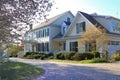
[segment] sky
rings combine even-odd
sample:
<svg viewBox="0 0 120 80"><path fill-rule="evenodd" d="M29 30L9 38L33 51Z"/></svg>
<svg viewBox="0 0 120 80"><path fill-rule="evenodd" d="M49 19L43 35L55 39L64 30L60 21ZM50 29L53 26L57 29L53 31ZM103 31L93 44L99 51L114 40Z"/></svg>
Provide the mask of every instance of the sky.
<svg viewBox="0 0 120 80"><path fill-rule="evenodd" d="M70 11L69 10L75 15L76 15L77 11L81 11L89 14L96 13L100 15L108 15L119 18L120 20L120 0L55 0L55 2L54 6L53 6L51 11L50 16L54 16L58 14L62 13L66 11Z"/></svg>

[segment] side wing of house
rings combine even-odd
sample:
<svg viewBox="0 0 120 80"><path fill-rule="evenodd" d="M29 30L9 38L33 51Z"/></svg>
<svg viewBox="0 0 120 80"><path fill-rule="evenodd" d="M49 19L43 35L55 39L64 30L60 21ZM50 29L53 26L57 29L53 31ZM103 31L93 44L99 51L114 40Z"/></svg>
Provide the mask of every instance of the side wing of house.
<svg viewBox="0 0 120 80"><path fill-rule="evenodd" d="M97 27L100 27L106 30L107 34L111 37L112 37L112 38L108 44L108 48L107 49L110 57L113 53L115 53L116 50L120 50L120 20L118 19L105 17L106 18L100 17L95 16L97 17L95 17L91 15L81 12L78 12L75 18L69 28L67 33L65 34L64 38L66 38L66 50L69 51L79 51L79 52L83 51L81 52L85 51L89 51L90 46L86 45L83 45L79 42L78 41L81 37L83 32L85 31L89 31L88 30L90 27L94 29L98 30ZM104 50L102 46L99 48L102 48L102 52Z"/></svg>
<svg viewBox="0 0 120 80"><path fill-rule="evenodd" d="M111 39L108 44L108 52L110 56L116 52L118 50L120 50L120 20L116 18L112 17L100 16L94 16L94 20L95 19L104 26L107 27L105 28L109 31L108 35L112 38Z"/></svg>
<svg viewBox="0 0 120 80"><path fill-rule="evenodd" d="M89 28L90 27L94 28L95 29L97 28L83 15L79 12L78 12L76 16L70 26L67 33L64 35L64 37L66 40L66 51L75 51L82 52L89 51L89 46L84 45L78 41L82 36L83 32L87 31Z"/></svg>

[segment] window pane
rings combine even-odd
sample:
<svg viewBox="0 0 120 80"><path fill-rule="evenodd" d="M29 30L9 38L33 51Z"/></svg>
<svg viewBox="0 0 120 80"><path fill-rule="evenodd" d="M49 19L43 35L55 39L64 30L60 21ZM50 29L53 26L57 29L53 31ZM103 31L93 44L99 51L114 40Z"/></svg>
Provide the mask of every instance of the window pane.
<svg viewBox="0 0 120 80"><path fill-rule="evenodd" d="M77 23L76 26L76 32L77 34L86 30L85 27L85 22L81 22L83 23Z"/></svg>
<svg viewBox="0 0 120 80"><path fill-rule="evenodd" d="M70 42L70 51L73 51L77 52L78 50L78 43L76 42Z"/></svg>
<svg viewBox="0 0 120 80"><path fill-rule="evenodd" d="M47 28L47 36L49 36L49 28Z"/></svg>

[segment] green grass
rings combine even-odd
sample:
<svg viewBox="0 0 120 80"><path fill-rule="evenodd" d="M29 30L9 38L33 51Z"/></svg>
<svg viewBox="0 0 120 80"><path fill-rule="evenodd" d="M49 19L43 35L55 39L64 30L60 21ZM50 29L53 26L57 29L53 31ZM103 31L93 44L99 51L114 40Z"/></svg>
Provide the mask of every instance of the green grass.
<svg viewBox="0 0 120 80"><path fill-rule="evenodd" d="M56 59L50 60L49 61L53 62L57 62L70 63L80 64L83 63L107 63L108 61L106 59L102 58L93 58L95 59L87 60L76 61L70 60L60 60Z"/></svg>
<svg viewBox="0 0 120 80"><path fill-rule="evenodd" d="M70 63L80 63L80 61L67 60L62 60L56 59L52 59L48 61L53 62L57 62Z"/></svg>
<svg viewBox="0 0 120 80"><path fill-rule="evenodd" d="M41 68L36 67L32 65L27 64L18 62L10 62L8 63L4 63L0 64L0 76L2 80L31 80L36 77L43 74L44 72L45 71Z"/></svg>
<svg viewBox="0 0 120 80"><path fill-rule="evenodd" d="M90 60L85 60L79 61L82 63L107 63L109 61L107 59L103 58L95 58Z"/></svg>

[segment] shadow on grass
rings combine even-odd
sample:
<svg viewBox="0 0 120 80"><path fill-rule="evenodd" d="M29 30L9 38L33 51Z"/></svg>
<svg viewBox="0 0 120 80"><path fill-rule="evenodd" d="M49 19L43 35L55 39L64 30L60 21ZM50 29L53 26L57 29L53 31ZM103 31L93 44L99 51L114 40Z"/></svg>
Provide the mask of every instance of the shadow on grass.
<svg viewBox="0 0 120 80"><path fill-rule="evenodd" d="M0 74L1 80L31 80L35 77L44 73L44 70L40 68L27 64L18 62L11 62L7 63L4 63L0 64Z"/></svg>

